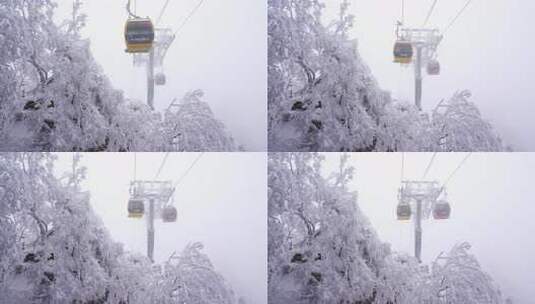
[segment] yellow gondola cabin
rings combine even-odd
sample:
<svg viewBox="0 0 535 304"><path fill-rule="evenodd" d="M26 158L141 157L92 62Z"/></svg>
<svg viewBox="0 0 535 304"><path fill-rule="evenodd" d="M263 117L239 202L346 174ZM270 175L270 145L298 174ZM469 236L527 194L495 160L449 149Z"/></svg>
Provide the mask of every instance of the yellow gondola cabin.
<svg viewBox="0 0 535 304"><path fill-rule="evenodd" d="M154 26L152 22L149 18L136 18L132 19L128 19L125 26L125 31L126 53L148 53L151 49L153 45L155 34Z"/></svg>
<svg viewBox="0 0 535 304"><path fill-rule="evenodd" d="M411 206L407 203L399 203L396 210L397 215L397 219L401 221L405 221L410 220L411 216Z"/></svg>
<svg viewBox="0 0 535 304"><path fill-rule="evenodd" d="M144 201L139 199L130 199L128 202L128 217L133 218L139 218L143 217L144 213Z"/></svg>
<svg viewBox="0 0 535 304"><path fill-rule="evenodd" d="M407 41L402 41L400 40L395 43L394 50L394 61L395 63L408 64L412 62L413 52L413 47L411 43Z"/></svg>

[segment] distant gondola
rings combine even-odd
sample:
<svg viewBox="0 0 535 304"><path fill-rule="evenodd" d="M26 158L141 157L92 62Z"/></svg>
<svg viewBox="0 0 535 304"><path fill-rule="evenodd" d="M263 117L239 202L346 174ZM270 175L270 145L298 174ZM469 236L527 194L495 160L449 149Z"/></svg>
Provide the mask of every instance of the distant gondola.
<svg viewBox="0 0 535 304"><path fill-rule="evenodd" d="M438 201L435 205L433 211L433 215L434 219L438 220L449 219L451 211L451 207L449 203L446 201Z"/></svg>
<svg viewBox="0 0 535 304"><path fill-rule="evenodd" d="M436 60L432 60L428 62L427 67L427 74L430 75L439 75L440 73L440 63Z"/></svg>
<svg viewBox="0 0 535 304"><path fill-rule="evenodd" d="M171 222L176 222L177 218L177 209L173 206L166 206L162 211L162 217L163 221L168 223Z"/></svg>

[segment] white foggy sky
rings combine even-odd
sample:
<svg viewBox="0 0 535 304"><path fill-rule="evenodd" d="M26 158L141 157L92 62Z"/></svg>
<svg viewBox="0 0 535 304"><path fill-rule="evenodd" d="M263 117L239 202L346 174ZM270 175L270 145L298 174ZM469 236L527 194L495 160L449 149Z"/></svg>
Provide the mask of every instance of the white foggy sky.
<svg viewBox="0 0 535 304"><path fill-rule="evenodd" d="M267 1L233 0L206 0L184 28L169 50L164 65L167 78L167 85L163 87L156 87L155 103L156 109L165 109L174 97L182 97L186 92L201 88L205 93L203 100L209 103L217 118L223 121L238 143L245 146L247 151L265 151L267 144L267 37ZM126 0L86 0L82 11L88 15L87 22L83 35L91 40L91 48L96 59L112 82L115 88L125 91L127 97L146 102L146 74L144 68L133 68L132 57L124 52L125 47L123 32L126 19ZM171 0L160 25L176 29L197 4L199 0ZM137 11L139 15L157 18L165 0L137 0ZM58 4L58 19L64 19L70 16L72 9L72 0L56 0Z"/></svg>
<svg viewBox="0 0 535 304"><path fill-rule="evenodd" d="M515 151L535 151L535 142L532 135L535 130L535 121L532 117L535 112L535 92L532 87L535 68L535 60L533 55L535 30L535 1L521 0L474 0L446 35L438 51L438 55L442 66L442 75L437 77L424 76L423 101L424 110L430 110L442 99L450 97L456 90L469 89L473 94L471 100L477 104L485 118L491 121L506 143L512 145ZM395 22L400 19L401 0L351 0L350 12L356 17L352 38L357 38L359 42L359 51L383 89L391 91L395 98L413 101L413 68L402 68L392 62ZM464 4L466 0L443 0L438 2L428 25L444 28ZM406 0L406 22L408 26L420 27L433 0ZM327 21L336 16L340 1L336 0L328 0Z"/></svg>
<svg viewBox="0 0 535 304"><path fill-rule="evenodd" d="M216 268L227 280L238 295L242 296L250 303L267 303L267 197L266 192L267 162L265 153L205 153L176 190L175 202L178 212L177 223L163 223L159 220L156 221L155 259L158 263L165 260L175 251L179 252L189 243L199 241L205 245L203 252L207 254ZM126 249L146 255L146 221L127 218L127 205L129 184L133 176L133 161L134 153L84 153L80 164L87 167L87 179L81 186L91 192L91 204L96 213L100 216L115 241L123 243ZM197 153L171 153L159 179L176 181L197 157ZM137 153L137 179L153 179L165 153ZM60 153L57 167L59 171L71 170L72 153Z"/></svg>
<svg viewBox="0 0 535 304"><path fill-rule="evenodd" d="M478 258L484 270L488 272L500 286L504 294L520 304L530 304L535 297L535 291L532 287L535 270L535 246L532 235L535 230L535 220L533 222L535 189L533 182L535 178L535 153L486 153L472 154L465 164L451 180L447 188L448 198L452 207L451 219L444 221L427 220L423 225L423 259L427 264L443 251L449 251L457 242L467 241L473 245L471 252ZM392 244L392 249L414 254L414 227L412 222L398 222L395 217L395 208L397 204L397 191L400 185L401 173L401 153L351 153L350 164L355 167L355 178L350 186L350 190L358 191L360 207L378 233L382 241ZM443 182L466 155L465 153L438 153L433 166L428 175L428 179ZM405 179L420 179L433 153L405 153ZM340 153L327 154L326 171L336 170L338 164Z"/></svg>

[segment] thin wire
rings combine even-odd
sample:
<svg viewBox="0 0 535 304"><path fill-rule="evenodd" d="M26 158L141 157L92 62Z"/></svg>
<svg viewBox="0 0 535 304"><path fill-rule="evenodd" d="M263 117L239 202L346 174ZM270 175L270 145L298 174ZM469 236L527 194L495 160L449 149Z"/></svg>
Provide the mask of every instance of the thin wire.
<svg viewBox="0 0 535 304"><path fill-rule="evenodd" d="M165 12L170 1L171 0L166 0L166 1L157 19L156 24L157 25L159 24Z"/></svg>
<svg viewBox="0 0 535 304"><path fill-rule="evenodd" d="M434 1L431 6L426 18L424 22L422 27L425 27L427 24L438 1L439 0L434 0Z"/></svg>
<svg viewBox="0 0 535 304"><path fill-rule="evenodd" d="M203 4L204 0L200 0L198 4L193 9L185 19L175 32L174 35L176 36L182 29L187 23L189 20L195 13L200 7Z"/></svg>
<svg viewBox="0 0 535 304"><path fill-rule="evenodd" d="M156 180L157 180L165 164L170 153L171 152L167 152L164 156L164 157L158 170L154 178Z"/></svg>
<svg viewBox="0 0 535 304"><path fill-rule="evenodd" d="M466 4L464 6L458 13L455 18L451 21L449 25L443 30L443 34L447 32L454 24L459 18L469 5L472 1L473 0L467 0Z"/></svg>
<svg viewBox="0 0 535 304"><path fill-rule="evenodd" d="M133 157L134 155L134 182L137 178L137 154L135 151Z"/></svg>
<svg viewBox="0 0 535 304"><path fill-rule="evenodd" d="M422 180L425 179L430 170L431 167L437 154L437 152L435 152L432 156L432 158L431 158L425 171L424 172L423 177L422 175Z"/></svg>
<svg viewBox="0 0 535 304"><path fill-rule="evenodd" d="M401 23L404 24L405 22L405 1L403 0L401 0L402 7L401 8L401 15L402 13L401 19Z"/></svg>
<svg viewBox="0 0 535 304"><path fill-rule="evenodd" d="M401 181L405 180L404 179L404 152L402 152L401 155Z"/></svg>
<svg viewBox="0 0 535 304"><path fill-rule="evenodd" d="M453 177L460 169L466 162L471 155L473 153L471 152L467 154L459 164L457 167L450 175L446 180L443 185L443 188L448 184Z"/></svg>
<svg viewBox="0 0 535 304"><path fill-rule="evenodd" d="M203 156L204 152L201 152L197 157L192 163L190 166L177 181L174 185L173 188L173 194L176 188L188 174L192 169L195 165L200 159Z"/></svg>

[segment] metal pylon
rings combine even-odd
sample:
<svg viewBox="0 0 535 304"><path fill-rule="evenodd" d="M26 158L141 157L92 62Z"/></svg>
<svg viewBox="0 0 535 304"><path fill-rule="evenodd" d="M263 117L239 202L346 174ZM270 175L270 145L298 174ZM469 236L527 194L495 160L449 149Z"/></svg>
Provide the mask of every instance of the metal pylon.
<svg viewBox="0 0 535 304"><path fill-rule="evenodd" d="M148 202L147 227L147 255L150 260L154 262L155 232L155 219L159 217L163 209L169 202L174 192L174 189L171 181L157 181L151 180L147 181L143 180L136 180L131 182L131 195Z"/></svg>
<svg viewBox="0 0 535 304"><path fill-rule="evenodd" d="M416 51L416 59L414 63L415 83L415 105L421 112L422 108L422 101L423 85L422 87L423 78L422 67L428 63L436 54L437 49L443 37L438 29L418 28L401 28L401 24L398 24L398 28L396 32L398 39L402 37L404 41L409 41Z"/></svg>
<svg viewBox="0 0 535 304"><path fill-rule="evenodd" d="M422 244L422 237L423 233L422 224L422 220L429 218L433 208L439 197L443 191L443 187L441 187L437 181L412 181L404 180L402 184L399 195L399 200L403 202L408 202L413 206L413 210L416 210L414 221L415 242L414 249L415 256L419 262L421 262Z"/></svg>

